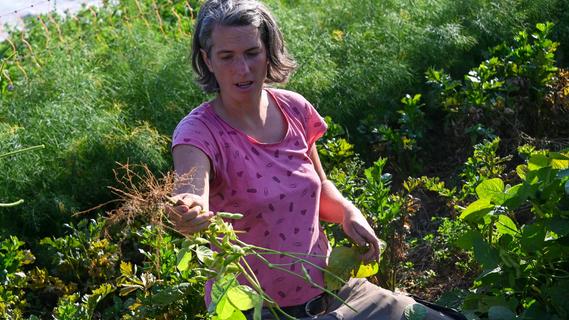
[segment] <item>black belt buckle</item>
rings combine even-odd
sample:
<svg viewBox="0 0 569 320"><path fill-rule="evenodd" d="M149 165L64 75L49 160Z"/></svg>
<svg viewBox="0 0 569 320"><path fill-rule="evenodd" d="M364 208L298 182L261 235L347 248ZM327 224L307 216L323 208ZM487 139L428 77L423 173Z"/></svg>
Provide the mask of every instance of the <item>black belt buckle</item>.
<svg viewBox="0 0 569 320"><path fill-rule="evenodd" d="M320 315L321 315L326 311L326 307L324 301L324 295L320 295L311 299L307 302L306 302L304 306L304 310L307 316L311 318L315 318Z"/></svg>

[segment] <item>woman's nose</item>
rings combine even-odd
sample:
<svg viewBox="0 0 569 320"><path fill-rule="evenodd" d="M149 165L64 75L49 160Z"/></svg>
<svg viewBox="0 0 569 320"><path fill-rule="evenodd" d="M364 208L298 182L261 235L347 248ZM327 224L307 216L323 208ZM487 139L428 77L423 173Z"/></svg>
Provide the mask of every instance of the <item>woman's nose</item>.
<svg viewBox="0 0 569 320"><path fill-rule="evenodd" d="M246 74L250 71L250 67L246 58L247 57L240 57L236 59L235 64L235 68L238 74Z"/></svg>

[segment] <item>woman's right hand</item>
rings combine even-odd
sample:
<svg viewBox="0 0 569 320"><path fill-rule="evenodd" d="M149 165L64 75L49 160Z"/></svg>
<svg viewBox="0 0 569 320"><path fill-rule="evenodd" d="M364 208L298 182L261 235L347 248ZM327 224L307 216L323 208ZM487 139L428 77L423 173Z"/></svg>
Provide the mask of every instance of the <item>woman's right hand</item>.
<svg viewBox="0 0 569 320"><path fill-rule="evenodd" d="M207 207L203 203L202 198L196 195L188 193L183 193L172 197L175 204L167 207L167 211L169 219L175 229L185 235L190 235L208 228L210 223L210 219L214 216L213 212L203 210Z"/></svg>

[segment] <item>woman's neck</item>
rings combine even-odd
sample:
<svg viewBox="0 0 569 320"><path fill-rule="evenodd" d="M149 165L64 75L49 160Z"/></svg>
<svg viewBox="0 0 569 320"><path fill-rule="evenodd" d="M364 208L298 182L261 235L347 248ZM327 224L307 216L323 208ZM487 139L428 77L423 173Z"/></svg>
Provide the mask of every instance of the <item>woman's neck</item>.
<svg viewBox="0 0 569 320"><path fill-rule="evenodd" d="M218 114L230 122L237 124L240 127L253 127L265 124L267 117L267 113L269 102L266 92L263 90L260 94L255 96L254 98L242 101L233 101L225 99L220 93L214 101L214 107Z"/></svg>

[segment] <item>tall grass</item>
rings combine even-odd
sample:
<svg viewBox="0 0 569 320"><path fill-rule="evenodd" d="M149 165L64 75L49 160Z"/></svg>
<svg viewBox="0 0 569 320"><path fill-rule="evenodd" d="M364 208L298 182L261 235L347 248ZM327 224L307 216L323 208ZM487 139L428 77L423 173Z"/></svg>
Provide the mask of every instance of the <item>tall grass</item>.
<svg viewBox="0 0 569 320"><path fill-rule="evenodd" d="M194 83L188 57L193 19L201 1L145 0L122 0L117 6L83 10L75 17L42 16L41 20L29 18L25 32L13 32L10 38L16 50L6 41L0 44L1 65L10 76L0 75L0 153L36 144L45 144L46 148L38 152L11 157L0 162L0 201L25 198L25 205L0 211L0 233L15 233L34 237L58 232L59 225L72 213L112 200L106 187L114 184L113 170L117 162L146 163L155 171L170 170L169 137L180 118L207 98ZM356 136L362 123L382 124L392 121L403 94L425 91L423 73L429 67L444 68L458 74L478 64L486 48L539 21L549 20L557 23L556 35L562 43L568 34L567 3L561 0L518 1L510 0L484 1L306 0L268 0L283 29L290 50L299 62L300 67L287 87L303 94L318 107L322 115L328 115L349 129L350 138L365 147L366 140Z"/></svg>

